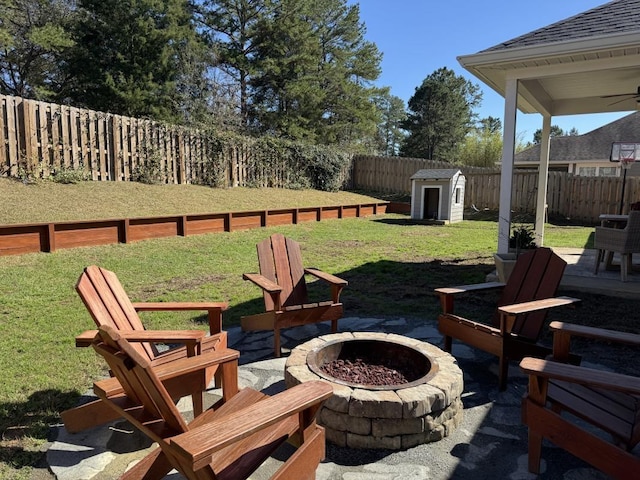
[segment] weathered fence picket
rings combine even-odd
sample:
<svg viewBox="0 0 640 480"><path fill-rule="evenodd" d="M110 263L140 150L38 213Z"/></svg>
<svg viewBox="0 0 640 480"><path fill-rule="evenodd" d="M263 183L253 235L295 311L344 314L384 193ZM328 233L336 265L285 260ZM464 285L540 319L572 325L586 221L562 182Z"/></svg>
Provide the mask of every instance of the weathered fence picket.
<svg viewBox="0 0 640 480"><path fill-rule="evenodd" d="M465 206L481 209L497 210L499 208L500 174L499 170L462 166L420 159L389 157L358 156L353 159L351 189L410 194L410 177L420 169L461 168L467 179L465 193ZM547 213L588 224L597 223L600 213L618 213L621 201L623 179L618 177L591 177L577 176L564 172L549 172L547 192ZM512 192L512 211L530 213L535 212L537 195L538 171L516 170L513 175ZM640 200L640 177L626 177L623 205L624 214L628 211L629 205Z"/></svg>

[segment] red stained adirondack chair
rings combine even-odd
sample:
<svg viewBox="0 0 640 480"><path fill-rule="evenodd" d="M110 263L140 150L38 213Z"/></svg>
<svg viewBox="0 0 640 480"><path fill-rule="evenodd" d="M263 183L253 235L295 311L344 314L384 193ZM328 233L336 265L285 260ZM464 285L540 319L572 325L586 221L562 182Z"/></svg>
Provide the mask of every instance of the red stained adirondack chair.
<svg viewBox="0 0 640 480"><path fill-rule="evenodd" d="M155 367L163 367L178 360L212 350L221 351L227 348L227 334L222 329L222 321L221 312L227 308L227 304L223 302L172 302L132 303L114 272L95 266L90 266L85 268L76 285L76 289L97 326L108 325L116 329L129 338L138 342L133 347ZM203 330L165 331L147 331L138 315L137 311L178 311L180 310L207 311L208 315L210 335L206 336ZM192 373L184 376L174 376L171 369L159 370L174 401L184 396L191 395L194 403L194 411L201 412L203 408L203 392L207 387L216 372L217 366L212 366L208 371ZM97 400L62 412L62 419L66 429L73 433L119 418L112 409L104 405L102 401ZM90 346L98 330L90 330L76 337L76 345L80 347ZM157 343L174 343L185 345L160 353L156 347ZM109 381L114 393L122 392L122 387L115 378ZM235 393L232 388L226 387L227 398ZM219 386L226 381L219 376L216 379Z"/></svg>
<svg viewBox="0 0 640 480"><path fill-rule="evenodd" d="M614 478L622 480L637 478L640 471L640 457L630 452L640 441L640 377L619 374L601 370L566 364L569 354L571 337L578 337L640 347L640 335L569 324L562 322L551 322L550 327L554 333L553 360L526 358L520 364L522 370L529 375L529 388L522 405L522 420L529 430L529 471L539 474L542 451L542 439L546 438L559 447L569 452Z"/></svg>
<svg viewBox="0 0 640 480"><path fill-rule="evenodd" d="M280 234L274 234L269 238L261 242L257 246L260 273L244 273L243 278L252 282L263 289L265 313L242 317L241 324L243 331L264 330L273 330L275 356L279 357L281 353L280 340L280 329L324 321L331 321L331 331L336 333L338 321L343 316L343 306L339 299L340 293L349 282L314 268L304 268L299 243ZM331 300L315 303L309 302L305 274L311 275L329 284L331 289Z"/></svg>
<svg viewBox="0 0 640 480"><path fill-rule="evenodd" d="M555 297L565 268L566 262L548 248L538 248L519 256L507 283L492 282L436 289L441 301L442 311L438 321L439 330L444 336L444 350L451 352L453 338L499 357L499 389L506 389L508 365L509 360L520 360L526 356L542 357L550 353L550 349L542 346L537 343L543 328L548 309L559 306L571 304L580 300L569 297ZM501 288L502 293L492 320L490 324L464 318L454 314L454 297L462 293ZM572 356L573 362L578 360Z"/></svg>
<svg viewBox="0 0 640 480"><path fill-rule="evenodd" d="M189 480L240 480L248 478L282 443L289 440L299 445L272 476L272 480L313 480L319 463L325 456L325 442L324 429L315 423L315 416L323 401L331 396L332 388L327 382L313 381L304 383L271 397L249 388L243 389L218 409L205 411L188 424L182 417L151 363L129 342L111 327L102 326L93 345L96 352L104 357L115 376L127 389L125 400L118 396L114 397L101 381L94 384L94 392L119 415L124 417L159 446L121 476L121 480L146 479L161 479L174 468ZM216 363L222 366L225 378L237 373L237 355L231 355L228 349L222 352L215 351L198 356L185 358L171 364L182 370L206 370Z"/></svg>

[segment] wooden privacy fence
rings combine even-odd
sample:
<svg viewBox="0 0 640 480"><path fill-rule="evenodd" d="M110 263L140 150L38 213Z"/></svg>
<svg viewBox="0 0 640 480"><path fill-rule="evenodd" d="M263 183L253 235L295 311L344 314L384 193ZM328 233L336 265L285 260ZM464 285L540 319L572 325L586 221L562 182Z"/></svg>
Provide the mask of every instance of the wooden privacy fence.
<svg viewBox="0 0 640 480"><path fill-rule="evenodd" d="M266 187L288 187L301 167L292 164L299 160L273 154L266 163L255 160L264 155L248 138L221 146L220 141L198 130L156 122L10 96L0 96L0 175L20 176L26 174L47 177L53 172L66 169L83 170L95 181L132 181L143 170L153 168L165 183L195 183L223 187L247 186ZM415 158L358 156L352 159L350 171L342 171L339 178L352 189L392 193L410 193L411 185L410 177L420 169L459 168L467 178L465 201L467 207L499 209L500 170L463 166ZM548 187L548 213L587 223L596 223L599 213L617 213L622 195L622 179L610 177L582 177L560 172L550 172ZM524 212L535 212L537 172L517 171L514 175L512 209ZM623 212L627 210L629 204L640 200L640 179L631 176L626 182Z"/></svg>
<svg viewBox="0 0 640 480"><path fill-rule="evenodd" d="M640 177L627 177L625 184L624 200L622 197L623 180L618 177L594 177L578 176L564 172L549 172L547 191L547 213L587 224L595 224L599 222L598 216L603 213L618 213L622 202L622 212L627 214L630 204L640 200ZM499 210L500 174L473 174L467 175L465 198L465 206ZM536 209L538 178L538 172L530 172L516 171L513 176L512 195L512 210L519 212L534 213Z"/></svg>
<svg viewBox="0 0 640 480"><path fill-rule="evenodd" d="M246 186L269 187L286 187L297 181L294 177L304 169L296 164L301 158L288 158L259 151L252 138L240 138L224 143L203 131L164 123L9 96L0 96L0 175L18 176L31 175L44 178L59 170L66 169L85 172L94 181L135 181L139 175L152 171L165 183L193 183L224 187ZM345 179L348 175L348 166L340 176Z"/></svg>
<svg viewBox="0 0 640 480"><path fill-rule="evenodd" d="M387 157L359 156L354 158L352 169L352 188L362 190L411 194L411 184L410 177L420 169L461 168L466 177L465 207L475 207L481 209L498 210L500 198L500 170L475 168L419 159ZM618 213L621 203L623 179L618 177L594 177L578 176L564 172L549 172L547 194L547 212L551 215L555 215L587 224L599 223L598 216L602 213ZM534 213L536 208L538 179L538 171L516 170L513 175L512 194L512 209L517 212ZM630 204L640 200L640 177L627 177L624 190L623 213L627 213Z"/></svg>
<svg viewBox="0 0 640 480"><path fill-rule="evenodd" d="M373 156L355 156L352 163L351 186L356 189L390 193L410 193L411 185L410 177L421 169L444 169L459 168L466 175L474 173L499 173L499 169L491 169L476 167L459 166L446 162L414 158Z"/></svg>

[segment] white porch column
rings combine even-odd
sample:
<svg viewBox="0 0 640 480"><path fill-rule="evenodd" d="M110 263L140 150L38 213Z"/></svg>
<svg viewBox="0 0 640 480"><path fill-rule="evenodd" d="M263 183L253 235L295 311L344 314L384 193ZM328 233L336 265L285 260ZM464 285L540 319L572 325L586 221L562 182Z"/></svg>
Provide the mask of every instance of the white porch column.
<svg viewBox="0 0 640 480"><path fill-rule="evenodd" d="M516 134L517 89L518 81L514 77L506 80L505 99L505 106L502 159L501 174L499 215L498 234L498 253L508 253L510 232L513 170Z"/></svg>
<svg viewBox="0 0 640 480"><path fill-rule="evenodd" d="M536 209L535 232L536 246L543 246L544 238L544 225L545 219L548 177L550 142L551 115L544 114L543 117L543 124L541 137L538 185Z"/></svg>

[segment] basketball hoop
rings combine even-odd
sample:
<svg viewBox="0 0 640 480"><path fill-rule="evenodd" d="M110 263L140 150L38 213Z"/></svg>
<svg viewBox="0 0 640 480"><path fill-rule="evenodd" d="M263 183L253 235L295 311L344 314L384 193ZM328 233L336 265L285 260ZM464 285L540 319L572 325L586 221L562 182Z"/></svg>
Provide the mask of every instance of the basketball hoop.
<svg viewBox="0 0 640 480"><path fill-rule="evenodd" d="M622 214L625 191L626 177L627 171L636 160L640 160L640 143L631 143L613 142L612 147L610 161L619 162L623 173L622 190L619 209L619 214Z"/></svg>
<svg viewBox="0 0 640 480"><path fill-rule="evenodd" d="M626 169L630 168L635 161L635 149L629 150L622 150L621 148L620 155L620 164L623 169Z"/></svg>
<svg viewBox="0 0 640 480"><path fill-rule="evenodd" d="M614 142L612 145L611 155L610 160L614 162L620 162L621 167L626 169L630 168L631 164L640 159L640 144L636 143L630 143Z"/></svg>

